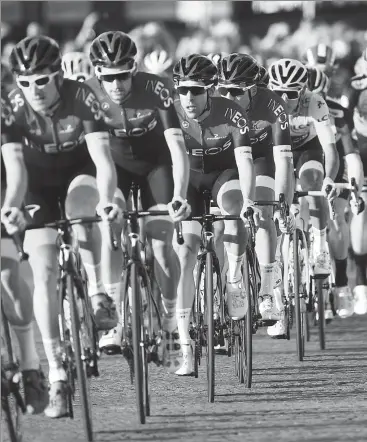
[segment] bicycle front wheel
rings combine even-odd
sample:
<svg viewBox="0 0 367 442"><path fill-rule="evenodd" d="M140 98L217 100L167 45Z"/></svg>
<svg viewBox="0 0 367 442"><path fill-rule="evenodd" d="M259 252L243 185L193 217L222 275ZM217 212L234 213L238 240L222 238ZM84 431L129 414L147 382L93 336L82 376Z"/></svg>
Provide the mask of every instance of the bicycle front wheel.
<svg viewBox="0 0 367 442"><path fill-rule="evenodd" d="M92 420L91 403L89 391L88 368L88 357L85 357L85 350L82 345L81 328L81 320L77 300L82 299L83 295L79 297L78 289L74 282L72 275L67 275L66 280L66 287L69 300L70 310L70 316L74 355L74 361L76 369L82 413L84 427L88 442L93 442L93 431Z"/></svg>
<svg viewBox="0 0 367 442"><path fill-rule="evenodd" d="M215 386L215 369L214 336L214 321L213 314L214 316L213 305L214 290L213 283L213 256L209 251L206 256L205 273L205 296L206 314L208 335L207 336L207 370L208 392L208 402L214 402Z"/></svg>
<svg viewBox="0 0 367 442"><path fill-rule="evenodd" d="M244 264L243 271L244 288L247 295L248 308L244 319L244 323L242 329L241 339L242 351L242 366L243 376L244 382L247 388L251 388L252 382L252 335L253 323L252 319L253 313L253 304L252 300L253 294L251 289L250 280L250 268L249 261L251 258L246 250L245 260Z"/></svg>
<svg viewBox="0 0 367 442"><path fill-rule="evenodd" d="M144 369L146 361L142 330L142 317L141 319L142 306L138 281L137 268L136 263L132 263L130 270L130 284L132 293L131 320L134 370L136 401L140 424L145 424L146 420L146 412L144 402L147 393L147 389L145 388L147 380L145 374Z"/></svg>

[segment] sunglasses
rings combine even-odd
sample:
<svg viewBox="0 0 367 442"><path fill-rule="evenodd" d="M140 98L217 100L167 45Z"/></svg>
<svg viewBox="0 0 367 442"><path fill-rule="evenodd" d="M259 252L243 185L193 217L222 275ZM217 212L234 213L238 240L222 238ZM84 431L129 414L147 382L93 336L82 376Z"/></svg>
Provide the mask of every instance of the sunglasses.
<svg viewBox="0 0 367 442"><path fill-rule="evenodd" d="M302 92L301 90L273 90L277 95L281 97L285 94L286 95L288 99L292 100L299 99L300 96Z"/></svg>
<svg viewBox="0 0 367 442"><path fill-rule="evenodd" d="M51 73L53 74L39 76L35 78L29 77L17 77L16 81L19 86L23 88L28 88L35 84L39 89L41 89L51 82L52 78L59 74L58 70L57 72Z"/></svg>
<svg viewBox="0 0 367 442"><path fill-rule="evenodd" d="M190 91L193 96L198 96L204 93L208 89L207 87L199 86L180 86L176 88L178 89L177 90L180 95L184 95L186 96Z"/></svg>
<svg viewBox="0 0 367 442"><path fill-rule="evenodd" d="M240 96L244 95L245 91L245 90L241 88L231 87L222 87L222 86L217 88L218 91L221 96L227 96L228 93L234 97Z"/></svg>
<svg viewBox="0 0 367 442"><path fill-rule="evenodd" d="M119 73L113 74L100 74L99 77L100 80L106 82L111 83L116 80L119 81L125 81L129 79L132 75L132 71L124 71Z"/></svg>

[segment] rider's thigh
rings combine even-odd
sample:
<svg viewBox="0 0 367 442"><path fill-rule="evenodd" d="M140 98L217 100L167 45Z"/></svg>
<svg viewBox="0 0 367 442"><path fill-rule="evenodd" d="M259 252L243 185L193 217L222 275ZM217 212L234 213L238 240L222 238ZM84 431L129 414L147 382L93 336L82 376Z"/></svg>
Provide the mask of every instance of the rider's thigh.
<svg viewBox="0 0 367 442"><path fill-rule="evenodd" d="M94 216L96 213L96 207L99 201L99 195L96 180L92 175L82 174L73 178L68 188L65 203L65 208L67 216L71 218L90 216Z"/></svg>
<svg viewBox="0 0 367 442"><path fill-rule="evenodd" d="M213 187L212 194L213 198L217 203L220 209L222 214L227 215L240 215L243 204L243 198L240 186L237 170L233 169L227 169L220 174L216 180Z"/></svg>
<svg viewBox="0 0 367 442"><path fill-rule="evenodd" d="M255 199L258 201L270 201L274 200L275 195L274 191L275 187L275 166L273 161L270 161L268 157L264 158L259 158L254 161L254 164L256 176L256 186ZM259 210L260 210L262 219L271 218L273 214L273 206L258 206Z"/></svg>
<svg viewBox="0 0 367 442"><path fill-rule="evenodd" d="M297 179L298 177L303 191L314 190L321 190L324 176L324 156L322 148L317 138L317 137L306 143L299 152L296 152L294 157L295 161Z"/></svg>

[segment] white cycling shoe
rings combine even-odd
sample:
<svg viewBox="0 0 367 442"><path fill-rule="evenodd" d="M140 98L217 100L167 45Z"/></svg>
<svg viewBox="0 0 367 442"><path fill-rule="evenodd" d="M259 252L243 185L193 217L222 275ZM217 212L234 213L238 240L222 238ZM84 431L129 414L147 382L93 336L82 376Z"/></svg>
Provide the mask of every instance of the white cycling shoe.
<svg viewBox="0 0 367 442"><path fill-rule="evenodd" d="M285 321L286 320L282 319L278 321L272 326L267 327L267 333L271 338L276 339L286 339L286 328Z"/></svg>
<svg viewBox="0 0 367 442"><path fill-rule="evenodd" d="M262 301L259 305L259 311L261 315L263 320L272 320L279 321L281 318L281 311L277 309L275 302L274 296L269 294L270 295L260 295L260 300L262 297Z"/></svg>
<svg viewBox="0 0 367 442"><path fill-rule="evenodd" d="M359 285L354 288L353 292L354 296L354 312L359 315L362 315L367 313L367 286L361 285Z"/></svg>
<svg viewBox="0 0 367 442"><path fill-rule="evenodd" d="M103 333L102 337L100 338L99 345L100 350L109 355L112 355L121 353L121 346L123 334L122 329L122 325L118 323L117 327Z"/></svg>
<svg viewBox="0 0 367 442"><path fill-rule="evenodd" d="M334 292L337 297L337 306L338 306L337 310L338 316L342 318L346 318L352 316L354 312L354 301L353 296L349 287L345 286L346 287L337 287Z"/></svg>

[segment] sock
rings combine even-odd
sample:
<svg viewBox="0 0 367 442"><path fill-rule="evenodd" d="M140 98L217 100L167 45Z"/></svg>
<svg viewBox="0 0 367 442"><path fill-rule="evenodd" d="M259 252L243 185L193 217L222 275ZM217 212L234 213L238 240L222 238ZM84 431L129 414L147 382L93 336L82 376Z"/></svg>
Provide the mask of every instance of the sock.
<svg viewBox="0 0 367 442"><path fill-rule="evenodd" d="M171 300L167 299L162 296L162 300L164 311L163 324L163 328L167 331L171 332L174 331L177 325L176 318L176 298L175 300Z"/></svg>
<svg viewBox="0 0 367 442"><path fill-rule="evenodd" d="M177 309L176 312L177 325L181 343L181 345L186 345L191 343L191 338L189 332L191 309L192 308L187 308L189 309Z"/></svg>
<svg viewBox="0 0 367 442"><path fill-rule="evenodd" d="M282 260L281 256L282 252L281 247L282 235L281 235L277 237L277 243L275 256L275 260L279 262L283 261Z"/></svg>
<svg viewBox="0 0 367 442"><path fill-rule="evenodd" d="M275 262L267 264L260 264L261 282L260 294L263 295L273 295L273 270Z"/></svg>
<svg viewBox="0 0 367 442"><path fill-rule="evenodd" d="M121 282L117 282L119 283L108 284L104 284L104 288L108 296L110 296L114 302L117 307L121 292Z"/></svg>
<svg viewBox="0 0 367 442"><path fill-rule="evenodd" d="M96 265L84 264L88 277L88 291L89 297L91 297L97 294L101 293L105 293L105 288L100 277L101 271L101 266L100 264Z"/></svg>
<svg viewBox="0 0 367 442"><path fill-rule="evenodd" d="M50 384L54 383L58 381L62 381L67 382L67 377L65 371L62 366L60 343L58 338L54 338L52 339L44 339L43 342L44 348L48 362L49 366L49 382Z"/></svg>
<svg viewBox="0 0 367 442"><path fill-rule="evenodd" d="M344 287L348 285L347 268L347 258L343 259L340 260L336 259L335 260L335 286L338 287Z"/></svg>
<svg viewBox="0 0 367 442"><path fill-rule="evenodd" d="M243 254L239 256L232 254L227 251L228 267L228 282L236 282L240 281L242 277L241 270L241 266L243 262L243 258L244 254Z"/></svg>
<svg viewBox="0 0 367 442"><path fill-rule="evenodd" d="M367 285L367 274L366 276L367 270L367 254L362 255L358 255L354 253L354 258L356 265L356 285Z"/></svg>
<svg viewBox="0 0 367 442"><path fill-rule="evenodd" d="M18 340L20 352L20 368L22 371L27 370L38 370L40 366L40 360L36 348L34 335L33 322L25 326L16 326L12 325L12 327Z"/></svg>
<svg viewBox="0 0 367 442"><path fill-rule="evenodd" d="M313 249L314 254L316 254L327 250L326 240L327 238L326 228L319 230L313 227L312 228L314 239L314 251Z"/></svg>

